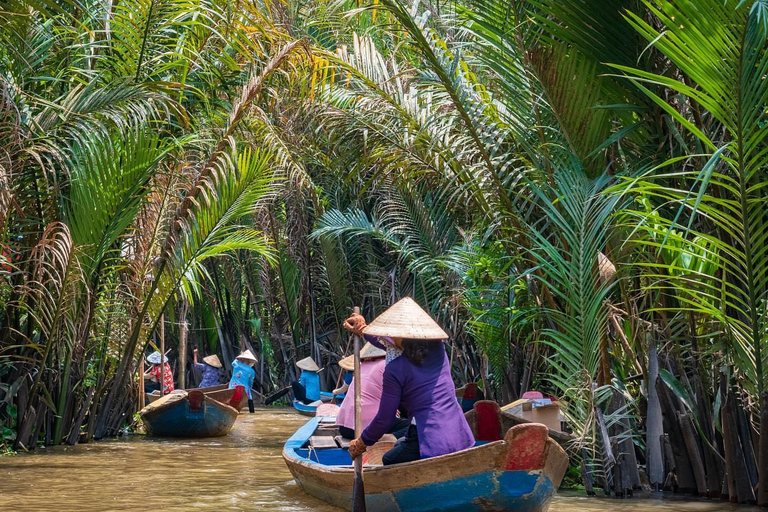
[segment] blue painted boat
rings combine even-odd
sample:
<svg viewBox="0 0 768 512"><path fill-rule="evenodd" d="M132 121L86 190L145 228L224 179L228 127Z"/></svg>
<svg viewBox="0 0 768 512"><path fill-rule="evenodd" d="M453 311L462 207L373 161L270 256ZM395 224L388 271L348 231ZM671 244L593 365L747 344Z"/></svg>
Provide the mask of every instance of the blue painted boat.
<svg viewBox="0 0 768 512"><path fill-rule="evenodd" d="M139 412L149 435L163 437L183 437L192 438L225 436L231 429L239 413L238 409L227 404L218 401L198 390L193 390L189 392L171 393L150 404ZM240 394L236 393L232 398L238 405L244 390L239 386Z"/></svg>
<svg viewBox="0 0 768 512"><path fill-rule="evenodd" d="M368 449L364 467L366 507L369 512L397 511L404 512L513 510L523 512L541 512L546 511L568 467L568 455L549 435L546 426L532 423L513 426L505 431L505 419L495 402L479 401L466 416L477 441L476 446L459 452L409 463L386 466L380 465L381 455L394 444L389 440L383 440ZM351 510L354 470L347 449L332 445L334 437L333 419L315 417L300 429L285 443L283 456L298 485L307 493L340 508Z"/></svg>
<svg viewBox="0 0 768 512"><path fill-rule="evenodd" d="M334 395L331 393L321 391L321 400L314 401L310 404L305 404L302 402L295 399L293 401L293 405L297 412L306 416L314 417L318 406L322 405L324 403L334 403L339 404L344 399L345 395Z"/></svg>

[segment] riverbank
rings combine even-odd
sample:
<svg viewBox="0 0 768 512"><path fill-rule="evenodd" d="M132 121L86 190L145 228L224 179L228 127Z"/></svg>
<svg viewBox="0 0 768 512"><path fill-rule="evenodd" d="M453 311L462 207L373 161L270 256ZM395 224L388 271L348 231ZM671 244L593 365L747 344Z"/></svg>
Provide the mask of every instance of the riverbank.
<svg viewBox="0 0 768 512"><path fill-rule="evenodd" d="M258 409L255 414L242 413L229 435L221 438L190 440L155 439L136 435L88 444L39 450L36 455L24 454L0 459L0 510L25 511L180 511L184 510L227 511L329 512L338 510L303 493L292 480L281 456L283 442L307 419L288 409ZM618 509L631 512L712 512L726 510L757 512L757 508L735 507L720 502L688 500L680 497L622 500L587 498L578 493L570 492L558 495L549 512L611 512Z"/></svg>

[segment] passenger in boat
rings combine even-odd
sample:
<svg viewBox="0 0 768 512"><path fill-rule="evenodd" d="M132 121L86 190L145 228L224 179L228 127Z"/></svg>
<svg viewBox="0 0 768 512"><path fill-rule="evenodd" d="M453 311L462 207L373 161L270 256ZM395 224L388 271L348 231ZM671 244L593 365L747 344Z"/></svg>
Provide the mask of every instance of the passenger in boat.
<svg viewBox="0 0 768 512"><path fill-rule="evenodd" d="M344 322L345 328L380 346L392 345L402 353L391 351L394 357L385 367L381 402L376 416L360 437L351 442L349 452L353 459L364 452L367 446L375 444L388 429L401 401L408 411L411 424L404 440L385 454L382 460L385 465L406 462L448 454L474 446L474 438L455 395L455 386L451 377L450 364L443 343L447 336L437 323L410 298L405 298L388 309L367 327L362 315L353 315Z"/></svg>
<svg viewBox="0 0 768 512"><path fill-rule="evenodd" d="M366 343L360 352L362 428L365 429L372 421L378 412L382 391L386 352L370 343ZM350 384L334 391L334 394L346 393L336 417L336 423L343 438L354 439L355 411L354 378ZM408 427L408 419L392 417L392 425L387 432L403 436ZM339 366L351 374L354 369L354 356L349 356L339 361Z"/></svg>
<svg viewBox="0 0 768 512"><path fill-rule="evenodd" d="M198 350L194 348L194 367L200 370L202 374L202 379L199 385L200 388L216 386L220 384L220 376L222 365L217 355L215 354L204 357L202 363L198 363Z"/></svg>
<svg viewBox="0 0 768 512"><path fill-rule="evenodd" d="M310 404L321 399L320 388L320 380L319 375L320 369L311 357L307 357L297 362L296 365L301 371L299 381L292 382L292 387L295 398L306 405Z"/></svg>
<svg viewBox="0 0 768 512"><path fill-rule="evenodd" d="M248 404L250 413L254 413L255 410L252 395L252 388L255 377L255 371L253 367L257 361L256 358L250 350L246 350L239 355L232 363L232 376L228 385L229 389L235 388L237 386L243 386L248 394Z"/></svg>
<svg viewBox="0 0 768 512"><path fill-rule="evenodd" d="M147 357L147 362L152 365L148 371L144 375L144 379L150 381L145 384L145 391L151 392L160 390L160 383L162 382L164 391L163 394L168 394L174 391L174 380L171 368L166 357L163 363L163 371L161 377L161 355L157 350Z"/></svg>

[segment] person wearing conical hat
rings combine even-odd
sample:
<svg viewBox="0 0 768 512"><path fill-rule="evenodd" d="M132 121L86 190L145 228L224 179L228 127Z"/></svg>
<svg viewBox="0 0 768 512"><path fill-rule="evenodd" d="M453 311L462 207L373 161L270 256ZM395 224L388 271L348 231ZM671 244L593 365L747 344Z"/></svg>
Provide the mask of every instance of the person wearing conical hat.
<svg viewBox="0 0 768 512"><path fill-rule="evenodd" d="M247 392L248 398L249 410L252 414L255 410L252 395L252 388L255 378L255 371L253 367L256 363L257 359L250 350L244 350L232 363L232 376L228 384L229 390L238 386L243 386Z"/></svg>
<svg viewBox="0 0 768 512"><path fill-rule="evenodd" d="M344 327L381 348L389 343L403 352L388 363L384 370L382 396L377 414L359 438L352 440L349 451L353 459L364 452L367 446L373 445L386 433L401 402L407 410L411 424L403 442L399 443L382 457L384 465L406 462L453 453L474 446L474 438L455 395L455 386L452 379L450 365L443 342L448 336L432 318L411 298L406 297L393 305L368 325L362 315L353 315L345 321Z"/></svg>
<svg viewBox="0 0 768 512"><path fill-rule="evenodd" d="M386 352L370 343L366 343L360 352L360 369L362 424L364 429L372 422L379 408L382 392ZM354 439L355 411L354 379L349 384L340 389L334 390L334 394L346 393L337 413L336 423L343 438ZM408 420L392 417L393 426L389 429L388 433L396 432L408 427ZM354 369L354 355L339 360L339 366L351 373Z"/></svg>
<svg viewBox="0 0 768 512"><path fill-rule="evenodd" d="M201 364L198 361L198 350L194 348L194 367L200 370L202 374L202 379L198 387L210 387L219 385L220 381L220 376L222 365L217 355L215 354L204 357Z"/></svg>
<svg viewBox="0 0 768 512"><path fill-rule="evenodd" d="M299 380L292 383L294 397L301 402L307 405L311 404L316 401L321 400L319 371L321 370L311 357L306 357L295 364L301 371Z"/></svg>
<svg viewBox="0 0 768 512"><path fill-rule="evenodd" d="M147 362L152 365L148 371L144 374L144 378L150 381L145 384L145 392L160 391L161 382L164 390L164 394L168 394L174 391L174 380L171 368L166 357L163 362L160 352L155 351L146 358ZM163 364L161 372L161 360Z"/></svg>

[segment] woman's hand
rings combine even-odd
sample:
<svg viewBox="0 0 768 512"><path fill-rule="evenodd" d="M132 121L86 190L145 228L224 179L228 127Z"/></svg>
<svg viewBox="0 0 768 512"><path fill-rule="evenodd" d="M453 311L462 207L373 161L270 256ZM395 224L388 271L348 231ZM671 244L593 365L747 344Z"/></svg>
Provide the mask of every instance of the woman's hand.
<svg viewBox="0 0 768 512"><path fill-rule="evenodd" d="M366 326L366 320L362 315L358 314L353 314L344 321L343 327L356 335L361 336L363 335L363 330Z"/></svg>
<svg viewBox="0 0 768 512"><path fill-rule="evenodd" d="M344 383L341 387L334 389L332 393L334 395L339 395L344 394L348 391L349 387L349 383Z"/></svg>
<svg viewBox="0 0 768 512"><path fill-rule="evenodd" d="M360 437L350 442L349 451L350 456L353 460L364 453L367 447Z"/></svg>

